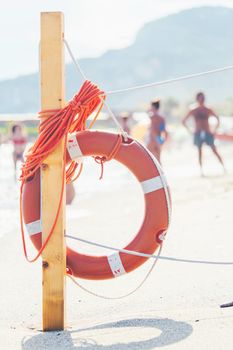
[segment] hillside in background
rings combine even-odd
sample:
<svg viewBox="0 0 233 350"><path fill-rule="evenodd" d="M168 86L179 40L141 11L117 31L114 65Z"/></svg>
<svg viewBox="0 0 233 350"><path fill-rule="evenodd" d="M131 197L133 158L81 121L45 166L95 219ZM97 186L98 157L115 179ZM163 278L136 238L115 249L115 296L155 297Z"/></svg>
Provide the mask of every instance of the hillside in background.
<svg viewBox="0 0 233 350"><path fill-rule="evenodd" d="M181 75L233 64L233 9L221 7L203 7L184 11L146 24L139 32L133 44L121 50L111 50L97 58L81 59L80 63L89 78L105 90L117 89L174 77ZM153 97L157 95L166 97L170 96L179 99L190 99L197 90L201 89L207 92L210 102L224 100L233 94L233 71L214 75L174 84L164 87L143 90L132 93L119 94L109 98L112 106L116 109L141 109ZM39 90L38 73L0 82L0 113L37 111L39 107ZM72 64L66 66L67 88L66 86L67 98L71 97L80 86L80 79Z"/></svg>

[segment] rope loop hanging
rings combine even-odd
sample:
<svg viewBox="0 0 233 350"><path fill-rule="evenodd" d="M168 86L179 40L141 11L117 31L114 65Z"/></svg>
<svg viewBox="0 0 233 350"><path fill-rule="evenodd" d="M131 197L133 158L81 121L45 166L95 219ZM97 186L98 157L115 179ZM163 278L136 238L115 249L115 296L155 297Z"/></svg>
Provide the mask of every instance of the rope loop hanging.
<svg viewBox="0 0 233 350"><path fill-rule="evenodd" d="M104 163L113 159L118 152L122 142L122 135L119 134L117 140L117 141L111 152L107 157L103 156L95 156L94 158L96 163L100 165L101 167L101 173L99 179L99 180L103 179L104 167Z"/></svg>
<svg viewBox="0 0 233 350"><path fill-rule="evenodd" d="M103 104L102 100L105 99L104 92L91 82L87 80L85 80L79 91L69 103L63 109L54 109L41 111L39 114L41 121L39 128L39 135L33 146L29 150L26 156L26 160L22 167L20 179L21 180L20 197L20 217L21 231L24 254L26 258L29 262L33 262L37 260L44 250L54 231L62 204L63 195L65 183L73 182L80 174L82 170L82 163L78 165L75 161L71 162L66 170L64 165L63 173L62 186L60 190L60 196L53 224L47 237L37 254L33 259L29 259L27 252L24 232L24 228L22 214L22 201L23 189L25 182L30 181L43 164L43 163L46 158L58 145L64 139L64 148L63 152L64 162L66 165L66 147L68 136L71 133L85 130L88 117L96 110L97 110L94 120L96 120L102 108ZM78 167L79 166L79 172L76 176L75 174Z"/></svg>

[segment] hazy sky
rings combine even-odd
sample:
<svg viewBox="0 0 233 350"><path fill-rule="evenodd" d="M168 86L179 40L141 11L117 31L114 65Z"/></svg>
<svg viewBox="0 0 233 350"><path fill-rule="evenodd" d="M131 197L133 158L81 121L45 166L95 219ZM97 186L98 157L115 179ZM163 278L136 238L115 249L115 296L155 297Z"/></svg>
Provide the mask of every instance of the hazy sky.
<svg viewBox="0 0 233 350"><path fill-rule="evenodd" d="M233 7L233 0L123 0L10 0L0 0L0 28L1 32L0 39L0 80L32 72L38 69L39 16L40 11L61 11L65 12L66 36L76 56L95 56L100 54L111 48L118 48L126 46L132 42L137 32L146 22L190 7L204 5L219 5Z"/></svg>

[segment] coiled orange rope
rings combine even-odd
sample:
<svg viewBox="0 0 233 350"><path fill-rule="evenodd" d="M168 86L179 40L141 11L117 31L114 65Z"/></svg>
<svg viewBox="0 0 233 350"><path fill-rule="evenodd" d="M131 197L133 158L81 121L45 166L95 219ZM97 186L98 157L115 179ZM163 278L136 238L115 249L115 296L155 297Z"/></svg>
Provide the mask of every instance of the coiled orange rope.
<svg viewBox="0 0 233 350"><path fill-rule="evenodd" d="M23 164L20 178L21 182L20 195L20 219L23 248L25 257L29 262L33 262L37 260L44 250L48 242L51 237L57 222L62 203L63 194L65 183L73 181L78 177L82 170L82 163L78 173L75 177L75 172L78 166L78 164L73 160L66 171L65 167L66 161L66 147L68 134L86 129L86 121L90 115L97 109L97 112L91 124L91 127L97 118L103 106L104 92L99 89L96 85L89 81L85 81L80 90L68 104L63 109L45 110L39 113L39 118L44 118L41 123L39 129L39 135L36 141L27 154L25 163ZM58 145L63 139L64 137L64 150L63 154L64 160L64 166L61 193L59 199L58 208L55 217L54 222L48 235L37 254L32 260L28 258L25 240L22 212L22 193L25 182L30 180L41 166L46 158Z"/></svg>
<svg viewBox="0 0 233 350"><path fill-rule="evenodd" d="M39 129L39 135L35 143L26 156L26 161L23 166L20 179L23 183L35 174L42 164L45 158L55 149L62 139L70 133L85 130L86 128L86 119L100 106L94 119L96 119L103 105L100 96L105 95L98 87L89 81L85 81L82 86L78 94L63 108L59 110L44 110L39 113L40 118L44 118L41 123ZM66 173L70 175L70 170Z"/></svg>

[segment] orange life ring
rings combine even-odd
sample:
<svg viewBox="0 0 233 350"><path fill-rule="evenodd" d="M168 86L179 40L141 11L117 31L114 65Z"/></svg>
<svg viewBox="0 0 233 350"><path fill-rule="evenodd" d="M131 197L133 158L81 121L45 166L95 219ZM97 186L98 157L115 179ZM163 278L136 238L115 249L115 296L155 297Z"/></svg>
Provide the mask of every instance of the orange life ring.
<svg viewBox="0 0 233 350"><path fill-rule="evenodd" d="M166 233L169 222L169 191L164 176L158 168L158 163L148 151L140 144L133 139L129 138L126 142L122 142L114 159L125 165L136 177L140 183L144 193L145 203L145 215L141 228L134 238L124 249L150 254L154 253L161 243L161 234ZM70 274L76 277L94 280L110 279L132 271L144 263L147 258L117 252L109 256L92 256L78 253L67 246L67 268ZM119 135L107 132L89 131L82 131L74 135L69 139L66 157L68 165L72 158L77 160L81 157L93 156L108 157L117 141ZM26 182L23 191L23 200L22 205L24 222L32 242L38 251L41 247L42 241L40 211L40 170L35 175L31 180Z"/></svg>

